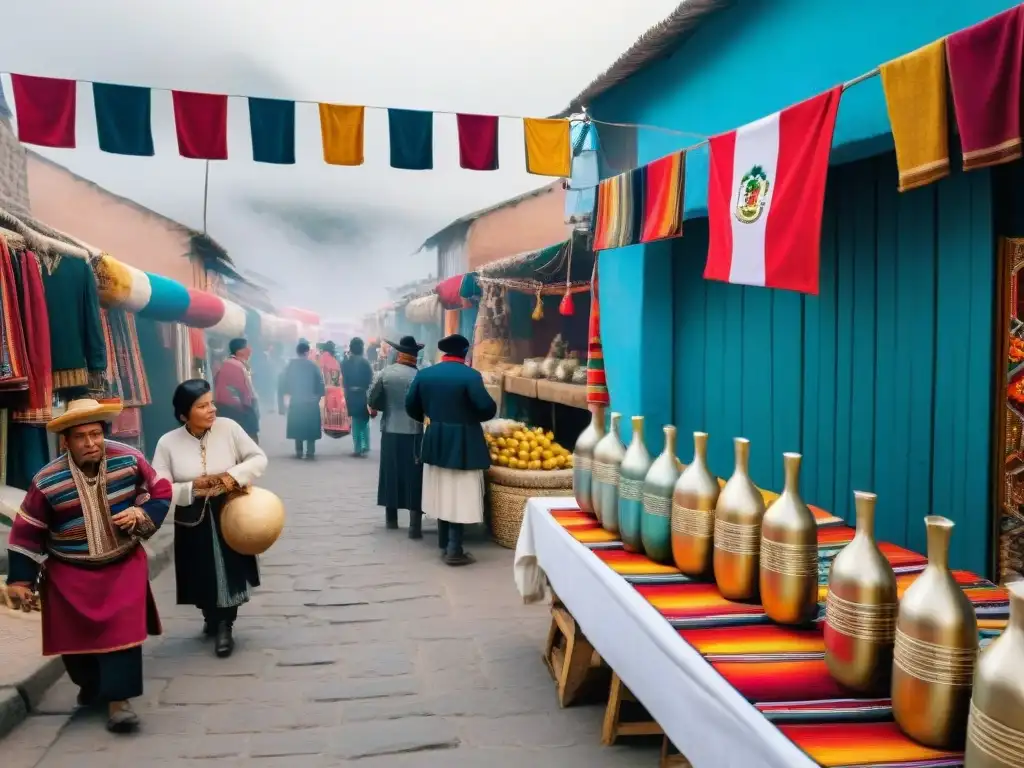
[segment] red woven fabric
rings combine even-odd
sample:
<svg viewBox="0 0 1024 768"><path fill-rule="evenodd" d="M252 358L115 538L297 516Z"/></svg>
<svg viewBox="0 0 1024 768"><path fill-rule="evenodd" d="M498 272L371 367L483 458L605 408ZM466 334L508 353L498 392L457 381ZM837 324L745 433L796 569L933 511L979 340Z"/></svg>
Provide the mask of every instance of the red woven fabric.
<svg viewBox="0 0 1024 768"><path fill-rule="evenodd" d="M225 311L225 304L221 298L208 292L190 288L188 291L190 299L190 304L182 320L183 324L195 328L208 328L214 326L223 318Z"/></svg>
<svg viewBox="0 0 1024 768"><path fill-rule="evenodd" d="M179 91L173 91L172 95L179 153L184 157L197 159L224 160L228 158L227 130L227 96Z"/></svg>
<svg viewBox="0 0 1024 768"><path fill-rule="evenodd" d="M460 294L462 284L464 276L460 274L446 279L437 284L436 291L442 305L446 309L461 309L465 307L466 303L462 298Z"/></svg>
<svg viewBox="0 0 1024 768"><path fill-rule="evenodd" d="M70 80L13 74L12 79L17 117L18 137L21 142L50 147L75 148L76 94L77 82Z"/></svg>

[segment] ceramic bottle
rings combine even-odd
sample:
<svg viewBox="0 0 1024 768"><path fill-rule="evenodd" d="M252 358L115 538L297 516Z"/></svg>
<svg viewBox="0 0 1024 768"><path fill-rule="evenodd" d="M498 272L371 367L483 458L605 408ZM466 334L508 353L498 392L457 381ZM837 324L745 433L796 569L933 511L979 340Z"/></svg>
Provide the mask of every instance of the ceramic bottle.
<svg viewBox="0 0 1024 768"><path fill-rule="evenodd" d="M650 457L644 442L644 416L635 416L631 418L632 426L632 440L622 460L619 487L618 511L619 515L619 532L625 547L631 551L642 551L642 543L640 537L640 526L643 507L643 492L644 480L651 463Z"/></svg>
<svg viewBox="0 0 1024 768"><path fill-rule="evenodd" d="M605 434L605 408L601 405L591 405L592 418L590 424L578 437L573 452L573 490L576 501L582 511L594 515L594 509L592 493L593 456L596 445Z"/></svg>
<svg viewBox="0 0 1024 768"><path fill-rule="evenodd" d="M715 507L715 530L713 542L713 567L715 580L721 594L728 599L739 601L755 600L758 596L759 582L759 559L762 523L765 512L764 498L750 478L748 472L750 444L746 438L734 438L735 470L721 491Z"/></svg>
<svg viewBox="0 0 1024 768"><path fill-rule="evenodd" d="M617 533L619 528L618 503L618 490L620 466L625 453L625 448L619 436L621 414L613 412L610 417L609 431L599 440L594 449L591 495L595 515L605 529Z"/></svg>
<svg viewBox="0 0 1024 768"><path fill-rule="evenodd" d="M883 696L888 692L892 669L893 647L898 606L896 577L891 565L879 548L874 537L876 495L855 490L856 530L853 540L837 554L830 568L824 629L825 661L831 675L844 686L863 695Z"/></svg>
<svg viewBox="0 0 1024 768"><path fill-rule="evenodd" d="M1007 585L1010 596L1010 617L1006 629L990 646L981 652L974 675L973 690L968 721L965 768L1006 768L1024 765L1024 635L1024 581Z"/></svg>
<svg viewBox="0 0 1024 768"><path fill-rule="evenodd" d="M926 516L925 521L927 532L928 565L902 596L897 616L891 696L894 720L906 734L919 743L939 749L958 749L963 746L971 699L971 690L979 644L978 628L975 609L957 583L948 566L948 554L953 522L942 516Z"/></svg>
<svg viewBox="0 0 1024 768"><path fill-rule="evenodd" d="M697 577L709 577L713 575L713 546L715 522L715 510L721 491L718 479L707 469L707 433L697 432L693 433L694 458L678 478L673 491L671 522L671 549L674 563L684 574Z"/></svg>
<svg viewBox="0 0 1024 768"><path fill-rule="evenodd" d="M676 452L676 427L667 424L663 429L664 433L664 450L651 464L645 478L643 493L643 512L641 520L641 538L645 552L649 558L656 562L667 563L672 562L671 525L672 499L674 490L679 474Z"/></svg>
<svg viewBox="0 0 1024 768"><path fill-rule="evenodd" d="M785 485L783 491L766 511L762 523L760 563L760 593L762 604L768 617L779 624L799 625L814 620L818 610L818 559L817 524L813 514L801 498L799 490L799 473L802 456L797 453L784 453Z"/></svg>

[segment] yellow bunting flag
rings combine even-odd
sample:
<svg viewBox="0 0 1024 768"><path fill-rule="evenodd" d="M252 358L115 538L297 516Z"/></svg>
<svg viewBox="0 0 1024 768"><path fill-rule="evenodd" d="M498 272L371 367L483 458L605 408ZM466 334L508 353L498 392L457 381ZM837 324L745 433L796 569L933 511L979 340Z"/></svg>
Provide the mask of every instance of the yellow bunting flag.
<svg viewBox="0 0 1024 768"><path fill-rule="evenodd" d="M894 139L899 175L899 191L903 192L932 183L950 174L947 120L947 78L944 40L939 40L879 67Z"/></svg>
<svg viewBox="0 0 1024 768"><path fill-rule="evenodd" d="M555 119L523 118L525 139L527 171L532 174L548 176L569 177L571 172L570 124L568 120Z"/></svg>
<svg viewBox="0 0 1024 768"><path fill-rule="evenodd" d="M346 166L361 166L364 161L364 106L348 106L320 103L319 108L324 159L327 164Z"/></svg>

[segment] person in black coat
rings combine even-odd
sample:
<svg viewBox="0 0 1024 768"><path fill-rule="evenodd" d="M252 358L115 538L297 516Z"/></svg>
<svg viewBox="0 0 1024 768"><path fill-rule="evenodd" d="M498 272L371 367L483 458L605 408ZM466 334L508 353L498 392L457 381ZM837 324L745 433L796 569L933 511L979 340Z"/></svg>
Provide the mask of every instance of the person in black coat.
<svg viewBox="0 0 1024 768"><path fill-rule="evenodd" d="M350 342L349 353L341 363L342 384L349 415L352 421L352 434L354 446L354 456L364 457L370 452L370 441L368 393L373 380L373 370L364 356L364 342L358 336Z"/></svg>
<svg viewBox="0 0 1024 768"><path fill-rule="evenodd" d="M279 382L279 402L282 413L287 412L287 439L294 441L296 458L302 458L304 445L306 458L312 460L315 455L315 443L322 437L320 401L326 391L320 368L309 358L310 344L302 338L296 348L296 357L291 360L283 373ZM290 399L286 407L284 402L286 396Z"/></svg>
<svg viewBox="0 0 1024 768"><path fill-rule="evenodd" d="M424 466L422 500L423 512L438 519L439 545L447 565L458 566L474 563L473 557L463 549L463 530L465 525L483 522L484 472L491 463L481 424L495 417L498 407L485 388L481 375L465 364L470 344L466 337L456 334L441 339L437 347L444 354L441 363L419 371L411 384L406 400L406 412L417 421L429 420L423 436L421 459Z"/></svg>

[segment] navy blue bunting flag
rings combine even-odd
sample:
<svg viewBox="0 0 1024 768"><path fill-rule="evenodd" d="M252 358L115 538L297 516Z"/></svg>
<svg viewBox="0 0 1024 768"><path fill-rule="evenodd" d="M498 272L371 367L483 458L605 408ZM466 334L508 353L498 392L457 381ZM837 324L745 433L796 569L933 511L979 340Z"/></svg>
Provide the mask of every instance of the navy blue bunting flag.
<svg viewBox="0 0 1024 768"><path fill-rule="evenodd" d="M390 164L393 168L413 170L428 170L433 168L433 112L398 109L389 109Z"/></svg>
<svg viewBox="0 0 1024 768"><path fill-rule="evenodd" d="M248 100L253 156L254 161L277 164L295 164L295 103L291 101L250 97Z"/></svg>
<svg viewBox="0 0 1024 768"><path fill-rule="evenodd" d="M151 124L151 93L149 88L101 83L93 83L93 91L98 137L101 150L110 153L137 156L154 156L154 149Z"/></svg>

